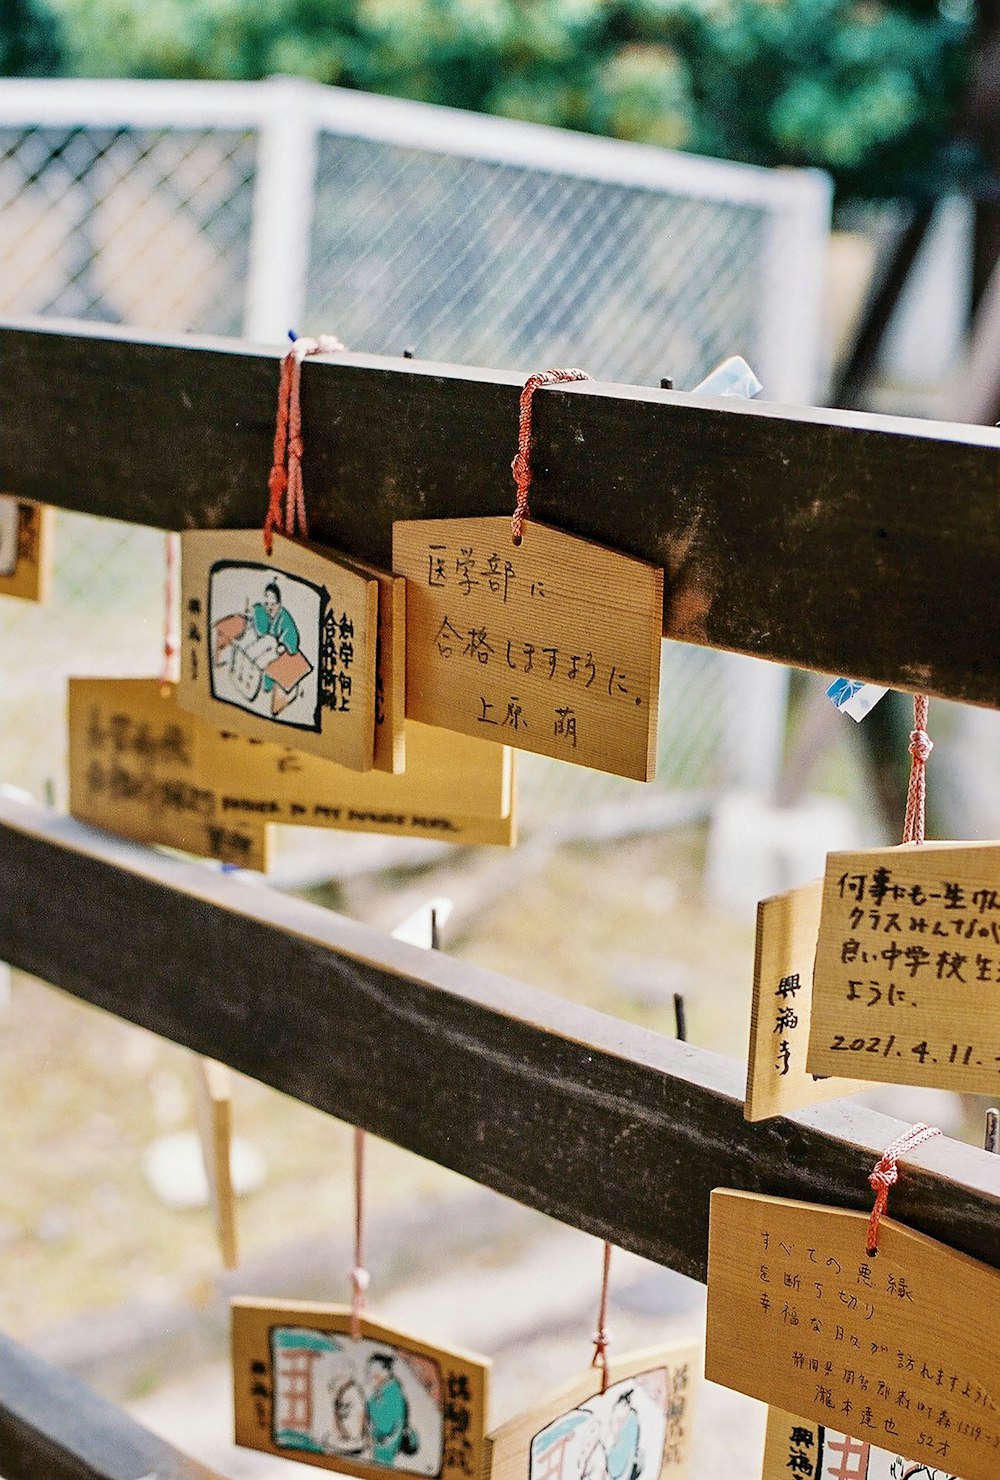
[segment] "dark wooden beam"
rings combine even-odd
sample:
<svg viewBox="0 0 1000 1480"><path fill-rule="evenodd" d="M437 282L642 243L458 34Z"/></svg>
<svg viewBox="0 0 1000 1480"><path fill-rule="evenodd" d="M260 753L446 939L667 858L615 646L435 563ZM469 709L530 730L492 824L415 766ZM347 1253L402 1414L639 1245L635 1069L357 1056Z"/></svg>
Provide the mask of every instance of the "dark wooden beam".
<svg viewBox="0 0 1000 1480"><path fill-rule="evenodd" d="M93 1003L528 1205L697 1278L705 1276L709 1192L720 1184L864 1209L871 1202L867 1176L876 1157L903 1128L899 1122L841 1101L757 1126L742 1119L742 1065L543 993L443 955L419 950L300 900L130 845L43 811L4 801L0 803L0 958ZM893 1195L894 1216L1000 1268L996 1158L957 1142L935 1140L908 1162Z"/></svg>
<svg viewBox="0 0 1000 1480"><path fill-rule="evenodd" d="M219 1476L176 1450L129 1418L124 1412L69 1375L51 1366L0 1334L0 1472L6 1480L220 1480Z"/></svg>
<svg viewBox="0 0 1000 1480"><path fill-rule="evenodd" d="M665 566L664 632L671 637L1000 708L1000 607L995 599L1000 558L1000 432L842 412L717 400L630 386L587 384L547 389L537 397L533 510L536 516ZM278 352L231 342L139 340L108 328L40 322L0 329L0 486L60 506L161 527L253 526L262 520L270 459ZM507 373L353 355L307 364L304 371L305 475L314 535L356 556L387 564L393 519L509 511L519 378Z"/></svg>

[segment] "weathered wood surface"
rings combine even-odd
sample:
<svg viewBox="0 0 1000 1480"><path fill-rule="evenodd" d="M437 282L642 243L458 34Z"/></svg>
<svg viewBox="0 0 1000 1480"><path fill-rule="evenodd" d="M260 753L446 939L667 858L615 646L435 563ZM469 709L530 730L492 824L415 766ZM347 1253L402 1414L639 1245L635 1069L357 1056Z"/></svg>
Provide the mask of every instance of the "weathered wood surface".
<svg viewBox="0 0 1000 1480"><path fill-rule="evenodd" d="M52 1367L0 1334L0 1471L7 1480L140 1480L220 1480L220 1476L182 1454L129 1418L124 1412L70 1376Z"/></svg>
<svg viewBox="0 0 1000 1480"><path fill-rule="evenodd" d="M1000 433L992 429L712 399L637 387L584 382L548 389L536 398L533 516L665 567L664 632L669 636L1000 708L1000 611L994 599L1000 562ZM0 330L0 486L56 505L163 527L252 527L261 521L266 499L280 350L196 339L168 343L132 338L108 327L37 321ZM390 559L392 520L504 513L514 503L509 464L516 446L517 374L346 354L304 365L305 476L313 538L385 567Z"/></svg>
<svg viewBox="0 0 1000 1480"><path fill-rule="evenodd" d="M5 800L0 802L0 958L76 995L555 1217L698 1278L705 1278L709 1192L720 1185L868 1210L871 1195L866 1177L877 1157L903 1128L898 1121L839 1101L755 1126L743 1121L742 1065L559 999L448 957L409 946L316 906L122 842L73 821ZM921 1168L906 1169L893 1193L893 1217L998 1267L1000 1198L995 1159L972 1147L941 1139L921 1150Z"/></svg>

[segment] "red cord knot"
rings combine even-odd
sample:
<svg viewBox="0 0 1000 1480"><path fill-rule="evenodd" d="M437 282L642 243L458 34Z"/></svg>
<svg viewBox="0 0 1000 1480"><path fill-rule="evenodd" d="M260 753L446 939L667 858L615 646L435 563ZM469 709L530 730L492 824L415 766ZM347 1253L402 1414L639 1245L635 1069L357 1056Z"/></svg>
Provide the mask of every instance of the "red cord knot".
<svg viewBox="0 0 1000 1480"><path fill-rule="evenodd" d="M870 1184L877 1194L880 1188L890 1189L898 1180L898 1168L895 1162L886 1162L884 1158L878 1162L868 1178Z"/></svg>
<svg viewBox="0 0 1000 1480"><path fill-rule="evenodd" d="M898 1180L898 1158L931 1138L941 1134L940 1130L918 1122L892 1143L877 1162L869 1175L868 1180L876 1195L868 1226L866 1248L869 1257L877 1254L879 1226L887 1208L889 1191Z"/></svg>
<svg viewBox="0 0 1000 1480"><path fill-rule="evenodd" d="M362 1335L362 1318L365 1306L365 1295L370 1283L370 1276L368 1271L360 1265L355 1265L350 1271L350 1279L352 1287L351 1317L350 1326L352 1340L360 1340Z"/></svg>
<svg viewBox="0 0 1000 1480"><path fill-rule="evenodd" d="M272 463L268 480L269 500L263 527L263 540L266 553L270 558L273 546L273 533L276 528L290 538L297 533L304 539L308 537L305 497L301 473L301 462L304 450L301 429L300 376L302 360L313 354L330 354L343 351L345 347L334 335L321 335L315 338L299 336L282 359L278 391Z"/></svg>
<svg viewBox="0 0 1000 1480"><path fill-rule="evenodd" d="M923 844L925 838L926 786L926 761L933 747L927 728L929 701L927 695L914 695L914 725L910 735L911 764L902 842Z"/></svg>
<svg viewBox="0 0 1000 1480"><path fill-rule="evenodd" d="M594 1350L591 1363L591 1368L599 1368L601 1373L601 1393L605 1392L609 1384L610 1376L609 1349L611 1341L611 1331L606 1327L601 1327L593 1336Z"/></svg>
<svg viewBox="0 0 1000 1480"><path fill-rule="evenodd" d="M925 764L934 747L933 742L926 730L916 729L911 732L909 748L911 756L919 763Z"/></svg>
<svg viewBox="0 0 1000 1480"><path fill-rule="evenodd" d="M519 490L524 485L530 486L531 476L529 464L524 455L519 450L511 462L511 471Z"/></svg>
<svg viewBox="0 0 1000 1480"><path fill-rule="evenodd" d="M512 518L512 541L515 546L521 543L524 522L529 518L528 497L533 475L530 464L530 454L532 423L532 398L537 389L547 384L576 382L593 379L588 373L574 368L557 368L546 371L537 372L529 377L522 388L519 405L519 423L518 450L510 465L516 486L516 506Z"/></svg>

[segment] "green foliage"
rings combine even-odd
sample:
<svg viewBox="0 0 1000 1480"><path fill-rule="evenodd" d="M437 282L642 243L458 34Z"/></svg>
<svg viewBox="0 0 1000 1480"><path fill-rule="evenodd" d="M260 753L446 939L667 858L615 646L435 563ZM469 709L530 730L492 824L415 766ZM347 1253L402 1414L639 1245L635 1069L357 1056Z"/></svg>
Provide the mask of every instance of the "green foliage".
<svg viewBox="0 0 1000 1480"><path fill-rule="evenodd" d="M53 0L63 15L72 70L80 76L108 77L254 80L276 72L292 73L328 82L343 80L362 34L356 23L357 6L349 0Z"/></svg>
<svg viewBox="0 0 1000 1480"><path fill-rule="evenodd" d="M936 188L949 165L947 134L964 77L970 21L957 0L807 0L154 0L55 0L63 12L74 70L82 75L250 79L282 71L327 82L771 165L818 165L830 169L842 187L864 193Z"/></svg>
<svg viewBox="0 0 1000 1480"><path fill-rule="evenodd" d="M0 0L0 77L31 76L51 76L62 71L61 30L54 15L38 0Z"/></svg>

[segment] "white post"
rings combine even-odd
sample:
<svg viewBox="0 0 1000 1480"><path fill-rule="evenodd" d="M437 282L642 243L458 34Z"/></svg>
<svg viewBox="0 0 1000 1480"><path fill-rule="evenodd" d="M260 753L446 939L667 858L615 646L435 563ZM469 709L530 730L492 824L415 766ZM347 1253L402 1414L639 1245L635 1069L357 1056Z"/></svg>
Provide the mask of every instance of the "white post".
<svg viewBox="0 0 1000 1480"><path fill-rule="evenodd" d="M723 731L724 765L728 788L755 792L768 802L772 801L781 773L786 723L790 668L748 656L727 652L716 655L723 671Z"/></svg>
<svg viewBox="0 0 1000 1480"><path fill-rule="evenodd" d="M832 203L832 181L819 170L798 170L785 174L785 194L768 215L768 239L761 258L762 280L761 335L754 352L754 366L764 385L762 399L790 405L821 404L828 372L823 349L828 250ZM774 172L776 185L783 172Z"/></svg>
<svg viewBox="0 0 1000 1480"><path fill-rule="evenodd" d="M267 104L261 120L244 316L244 335L253 341L283 343L289 329L302 330L310 252L310 237L314 208L317 149L317 130L312 100L314 85L300 79L276 77L266 84Z"/></svg>

